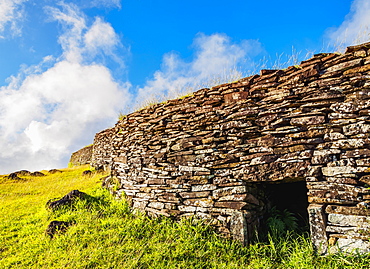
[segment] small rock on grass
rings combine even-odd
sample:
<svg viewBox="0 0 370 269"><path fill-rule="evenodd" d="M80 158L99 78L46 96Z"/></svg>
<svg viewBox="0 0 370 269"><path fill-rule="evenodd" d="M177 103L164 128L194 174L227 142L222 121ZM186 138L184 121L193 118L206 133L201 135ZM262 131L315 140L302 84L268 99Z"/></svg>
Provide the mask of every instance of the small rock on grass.
<svg viewBox="0 0 370 269"><path fill-rule="evenodd" d="M26 170L19 170L21 171L14 172L19 176L27 176L31 175L31 172Z"/></svg>
<svg viewBox="0 0 370 269"><path fill-rule="evenodd" d="M67 228L73 223L62 221L51 221L46 230L46 234L50 236L51 240L57 233L62 233L66 232Z"/></svg>
<svg viewBox="0 0 370 269"><path fill-rule="evenodd" d="M64 172L63 171L56 169L52 169L48 171L50 174L60 173Z"/></svg>
<svg viewBox="0 0 370 269"><path fill-rule="evenodd" d="M32 173L29 175L39 177L44 176L46 175L41 172L37 171Z"/></svg>
<svg viewBox="0 0 370 269"><path fill-rule="evenodd" d="M7 178L13 180L22 180L22 178L18 177L17 173L12 173L8 175Z"/></svg>
<svg viewBox="0 0 370 269"><path fill-rule="evenodd" d="M78 190L73 190L66 195L60 199L55 201L49 200L46 205L47 207L48 208L54 210L61 206L68 205L70 205L73 201L74 200L78 198L86 198L88 195L85 193Z"/></svg>
<svg viewBox="0 0 370 269"><path fill-rule="evenodd" d="M86 171L82 171L84 172L82 173L84 176L88 176L92 175L92 171L88 170L84 170Z"/></svg>

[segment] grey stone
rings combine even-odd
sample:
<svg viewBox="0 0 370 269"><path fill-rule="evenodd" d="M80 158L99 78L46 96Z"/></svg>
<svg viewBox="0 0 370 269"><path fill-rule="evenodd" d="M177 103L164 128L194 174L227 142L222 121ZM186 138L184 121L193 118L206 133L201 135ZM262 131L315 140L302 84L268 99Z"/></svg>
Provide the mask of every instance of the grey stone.
<svg viewBox="0 0 370 269"><path fill-rule="evenodd" d="M344 226L357 227L366 228L370 228L370 217L368 216L357 216L353 215L333 214L329 214L328 216L328 220L331 224L335 225Z"/></svg>
<svg viewBox="0 0 370 269"><path fill-rule="evenodd" d="M310 225L311 238L312 242L316 249L318 253L322 254L326 253L328 249L328 245L326 231L326 219L324 211L324 206L322 205L313 204L309 205L308 210Z"/></svg>
<svg viewBox="0 0 370 269"><path fill-rule="evenodd" d="M245 213L234 211L231 217L230 226L230 231L233 238L233 239L243 243L245 245L249 243L248 232L248 228Z"/></svg>

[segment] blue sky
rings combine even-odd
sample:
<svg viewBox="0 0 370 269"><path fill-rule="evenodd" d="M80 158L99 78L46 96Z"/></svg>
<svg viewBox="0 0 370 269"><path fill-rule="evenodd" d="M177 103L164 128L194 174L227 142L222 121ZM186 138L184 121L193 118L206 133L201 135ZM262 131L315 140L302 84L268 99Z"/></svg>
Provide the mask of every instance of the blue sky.
<svg viewBox="0 0 370 269"><path fill-rule="evenodd" d="M92 142L95 133L114 125L120 112L128 112L148 102L173 97L203 86L235 79L256 72L262 68L283 67L288 64L293 64L313 53L341 51L345 46L368 41L370 21L370 0L259 1L221 0L205 1L151 0L78 0L74 1L34 0L0 0L0 174L22 169L35 170L65 167L72 152Z"/></svg>

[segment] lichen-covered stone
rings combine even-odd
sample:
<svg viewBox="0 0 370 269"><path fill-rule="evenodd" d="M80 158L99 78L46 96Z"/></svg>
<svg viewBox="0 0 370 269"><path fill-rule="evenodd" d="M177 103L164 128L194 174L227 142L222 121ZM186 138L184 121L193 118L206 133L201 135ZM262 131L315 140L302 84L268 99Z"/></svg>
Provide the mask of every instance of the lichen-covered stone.
<svg viewBox="0 0 370 269"><path fill-rule="evenodd" d="M311 204L308 208L309 217L310 225L310 229L312 242L319 254L325 254L327 251L328 247L326 231L326 218L324 212L324 207L323 205Z"/></svg>

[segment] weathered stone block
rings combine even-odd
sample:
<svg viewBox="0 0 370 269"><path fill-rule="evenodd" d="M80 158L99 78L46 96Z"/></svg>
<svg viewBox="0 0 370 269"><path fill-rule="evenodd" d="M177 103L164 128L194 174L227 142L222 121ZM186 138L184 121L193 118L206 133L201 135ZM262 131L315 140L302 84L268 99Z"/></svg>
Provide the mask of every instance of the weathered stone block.
<svg viewBox="0 0 370 269"><path fill-rule="evenodd" d="M247 204L246 202L230 201L222 201L218 202L215 202L214 206L216 207L227 208L239 210L244 208Z"/></svg>
<svg viewBox="0 0 370 269"><path fill-rule="evenodd" d="M360 139L351 139L339 140L329 143L331 144L330 146L331 148L346 149L355 149L364 147L369 145L369 141L368 139L364 139L358 138Z"/></svg>
<svg viewBox="0 0 370 269"><path fill-rule="evenodd" d="M362 200L362 196L357 193L350 192L346 191L328 190L309 190L308 194L309 196L309 202L311 198L318 199L322 198L322 201L326 201L326 203L335 202L342 204L342 203L347 204L353 204L356 202L361 202ZM315 200L318 201L320 200Z"/></svg>
<svg viewBox="0 0 370 269"><path fill-rule="evenodd" d="M334 158L330 155L319 155L317 156L313 156L311 160L311 163L314 165L319 164L323 164L327 163L331 161L335 158L335 155Z"/></svg>
<svg viewBox="0 0 370 269"><path fill-rule="evenodd" d="M167 212L168 211L164 209L160 210L154 208L146 207L145 211L151 216L157 217L160 216L164 216L168 217L172 216Z"/></svg>
<svg viewBox="0 0 370 269"><path fill-rule="evenodd" d="M301 152L306 150L315 148L315 146L313 145L306 144L304 145L298 145L287 147L281 147L283 148L278 147L273 149L274 154L284 154L297 152Z"/></svg>
<svg viewBox="0 0 370 269"><path fill-rule="evenodd" d="M325 117L323 116L308 116L310 117L305 117L295 118L291 119L290 122L293 125L299 125L297 126L304 125L315 125L320 124L325 122Z"/></svg>
<svg viewBox="0 0 370 269"><path fill-rule="evenodd" d="M230 224L230 231L233 238L233 239L238 241L245 245L249 243L250 238L248 238L248 225L247 225L245 213L236 211L232 214Z"/></svg>
<svg viewBox="0 0 370 269"><path fill-rule="evenodd" d="M308 189L315 189L335 191L347 191L349 192L358 194L359 193L370 193L369 189L364 187L342 184L338 182L332 183L334 182L330 182L323 181L319 182L309 182L306 184Z"/></svg>
<svg viewBox="0 0 370 269"><path fill-rule="evenodd" d="M215 199L217 199L223 196L227 196L233 194L237 194L246 193L247 191L247 187L245 186L234 186L236 187L231 187L221 188L213 191L212 194Z"/></svg>
<svg viewBox="0 0 370 269"><path fill-rule="evenodd" d="M358 253L363 254L368 252L370 248L370 242L366 240L359 239L345 238L339 238L336 240L336 244L334 247L330 248L330 253L342 252L353 253Z"/></svg>
<svg viewBox="0 0 370 269"><path fill-rule="evenodd" d="M358 134L362 133L365 134L369 132L370 130L370 124L358 123L354 123L356 124L351 124L343 127L343 131L344 135L345 135L349 136Z"/></svg>
<svg viewBox="0 0 370 269"><path fill-rule="evenodd" d="M209 172L209 169L208 168L200 167L184 166L180 165L179 167L179 171L186 171L190 172L201 171Z"/></svg>
<svg viewBox="0 0 370 269"><path fill-rule="evenodd" d="M289 161L287 162L298 160L309 159L311 158L313 154L313 150L306 150L299 152L288 153L281 156L276 159L277 162L284 162Z"/></svg>
<svg viewBox="0 0 370 269"><path fill-rule="evenodd" d="M191 187L191 191L194 192L198 192L198 191L200 192L213 190L217 189L216 185L210 184L206 184L202 185L194 185Z"/></svg>
<svg viewBox="0 0 370 269"><path fill-rule="evenodd" d="M133 199L133 203L132 207L137 208L142 210L146 210L145 209L148 203L148 201L138 200L134 199L136 200Z"/></svg>
<svg viewBox="0 0 370 269"><path fill-rule="evenodd" d="M200 198L207 197L209 196L211 192L209 191L202 191L204 192L198 191L200 192L180 192L179 194L182 198L186 199L193 198Z"/></svg>
<svg viewBox="0 0 370 269"><path fill-rule="evenodd" d="M370 149L357 149L355 150L348 150L341 154L341 158L363 158L370 157Z"/></svg>
<svg viewBox="0 0 370 269"><path fill-rule="evenodd" d="M354 119L358 117L358 115L357 114L345 113L330 113L328 116L328 117L330 120L347 119Z"/></svg>
<svg viewBox="0 0 370 269"><path fill-rule="evenodd" d="M345 215L342 214L329 214L328 216L328 220L330 224L334 225L343 226L348 226L366 228L370 228L370 217L368 216Z"/></svg>
<svg viewBox="0 0 370 269"><path fill-rule="evenodd" d="M367 184L370 185L370 175L364 175L366 176L362 176L359 180L359 181Z"/></svg>
<svg viewBox="0 0 370 269"><path fill-rule="evenodd" d="M364 61L361 59L354 59L354 60L346 62L341 63L330 67L326 69L326 72L332 72L339 71L345 69L353 68L360 65Z"/></svg>
<svg viewBox="0 0 370 269"><path fill-rule="evenodd" d="M277 156L271 155L266 155L258 157L257 157L251 160L250 164L248 165L257 165L266 163L270 163L276 160L277 158Z"/></svg>
<svg viewBox="0 0 370 269"><path fill-rule="evenodd" d="M361 158L363 159L359 159L355 161L357 166L366 166L370 167L370 158Z"/></svg>
<svg viewBox="0 0 370 269"><path fill-rule="evenodd" d="M189 206L204 207L209 208L207 207L212 207L214 202L213 201L212 199L206 198L198 198L196 199L185 199L183 202L184 204Z"/></svg>
<svg viewBox="0 0 370 269"><path fill-rule="evenodd" d="M340 154L341 152L341 150L337 149L324 149L320 150L314 150L313 155L314 156L324 156L336 154Z"/></svg>
<svg viewBox="0 0 370 269"><path fill-rule="evenodd" d="M346 215L353 215L366 216L370 216L370 209L365 208L361 208L354 206L348 206L332 205L328 205L325 211L327 213L339 214Z"/></svg>
<svg viewBox="0 0 370 269"><path fill-rule="evenodd" d="M348 158L346 159L341 159L333 161L327 162L327 166L330 167L341 167L345 166L350 167L356 167L356 163L354 159L352 158Z"/></svg>
<svg viewBox="0 0 370 269"><path fill-rule="evenodd" d="M235 92L233 93L227 94L224 96L226 104L227 103L237 102L237 101L246 99L249 96L249 92Z"/></svg>
<svg viewBox="0 0 370 269"><path fill-rule="evenodd" d="M350 238L363 239L368 240L369 238L369 231L366 230L362 228L356 227L348 227L334 226L330 226L330 225L326 227L326 231L332 235L339 237L345 237Z"/></svg>
<svg viewBox="0 0 370 269"><path fill-rule="evenodd" d="M322 205L313 204L309 205L308 210L310 225L311 239L313 244L316 249L320 254L324 254L327 252L328 246L328 241L327 243L328 238L326 232L326 218L324 212L325 208L326 207Z"/></svg>
<svg viewBox="0 0 370 269"><path fill-rule="evenodd" d="M223 196L218 199L220 201L246 201L248 194L233 194L231 195Z"/></svg>
<svg viewBox="0 0 370 269"><path fill-rule="evenodd" d="M354 68L348 70L343 73L345 75L353 74L369 71L370 69L370 65L368 64L366 65ZM365 51L361 51L361 54L355 56L363 57L367 56ZM358 51L357 53L359 53Z"/></svg>
<svg viewBox="0 0 370 269"><path fill-rule="evenodd" d="M160 178L157 178L153 179L148 179L145 183L149 185L163 185L165 184L165 180Z"/></svg>
<svg viewBox="0 0 370 269"><path fill-rule="evenodd" d="M179 211L188 212L195 212L197 208L194 206L185 206L182 205L178 206Z"/></svg>
<svg viewBox="0 0 370 269"><path fill-rule="evenodd" d="M358 181L356 179L348 177L325 177L326 181L340 184L348 184L357 185L358 183Z"/></svg>
<svg viewBox="0 0 370 269"><path fill-rule="evenodd" d="M324 135L324 140L327 141L333 141L342 139L346 138L342 133L336 132L330 132L332 133L328 133Z"/></svg>
<svg viewBox="0 0 370 269"><path fill-rule="evenodd" d="M322 174L325 176L331 177L346 174L354 174L364 172L369 168L365 167L351 167L343 166L339 166L337 167L323 167L322 170Z"/></svg>
<svg viewBox="0 0 370 269"><path fill-rule="evenodd" d="M341 113L351 113L357 111L357 108L354 103L350 102L339 102L332 104L330 107L330 109L336 112Z"/></svg>
<svg viewBox="0 0 370 269"><path fill-rule="evenodd" d="M158 202L151 202L146 206L158 209L163 209L164 207L164 203Z"/></svg>

